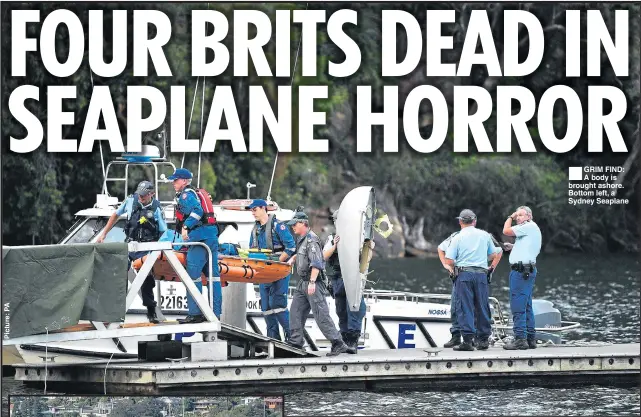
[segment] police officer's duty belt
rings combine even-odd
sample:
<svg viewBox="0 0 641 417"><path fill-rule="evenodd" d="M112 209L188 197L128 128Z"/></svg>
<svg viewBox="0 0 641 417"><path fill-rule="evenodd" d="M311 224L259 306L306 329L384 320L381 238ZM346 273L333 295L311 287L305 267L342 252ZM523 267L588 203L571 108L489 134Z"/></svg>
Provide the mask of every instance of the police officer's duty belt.
<svg viewBox="0 0 641 417"><path fill-rule="evenodd" d="M463 266L465 267L460 267L458 268L459 272L463 272L480 273L487 273L488 270L486 268L469 266Z"/></svg>
<svg viewBox="0 0 641 417"><path fill-rule="evenodd" d="M511 269L518 272L522 272L526 271L529 272L533 272L536 266L536 263L526 263L521 262L513 264L510 265Z"/></svg>

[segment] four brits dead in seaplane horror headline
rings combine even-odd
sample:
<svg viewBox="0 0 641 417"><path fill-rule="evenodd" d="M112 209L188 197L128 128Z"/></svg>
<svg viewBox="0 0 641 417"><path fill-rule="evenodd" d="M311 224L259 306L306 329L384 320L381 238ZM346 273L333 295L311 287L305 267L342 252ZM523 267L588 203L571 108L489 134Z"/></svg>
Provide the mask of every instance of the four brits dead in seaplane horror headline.
<svg viewBox="0 0 641 417"><path fill-rule="evenodd" d="M89 10L88 37L79 17L71 10L57 9L42 19L39 10L11 10L11 77L23 77L26 83L11 91L8 106L11 116L25 128L24 137L10 137L10 151L24 154L38 149L45 139L48 152L91 152L96 141L107 141L112 152L125 152L125 145L116 116L112 94L107 85L93 88L80 138L63 137L63 127L75 124L77 115L64 109L64 100L79 100L76 85L37 86L28 84L27 54L38 54L45 68L55 77L66 78L82 70L87 48L90 71L103 78L118 77L127 67L127 47L133 47L133 77L140 77L140 85L128 85L125 90L127 106L126 151L140 152L143 134L159 128L169 116L171 122L170 145L171 152L215 152L217 141L228 141L234 152L263 152L267 127L279 152L329 152L329 139L317 137L318 127L327 124L327 112L318 110L319 104L335 94L327 85L284 85L276 88L275 111L264 86L251 86L247 97L249 128L244 132L232 86L217 84L207 104L207 120L201 140L186 135L187 101L185 85L170 85L165 92L144 82L150 73L149 60L158 77L174 77L163 48L173 36L169 16L158 10L113 11L113 60L105 64L103 53L103 10ZM516 85L497 86L495 94L478 85L458 85L453 88L453 103L449 106L443 92L433 85L419 85L403 95L392 81L415 71L423 56L427 77L469 77L474 64L484 66L490 77L522 77L537 72L542 62L547 36L537 16L525 10L503 10L503 51L499 59L487 10L474 10L467 25L463 50L457 63L441 62L441 53L453 47L452 36L442 34L442 26L455 21L455 10L427 10L424 30L414 16L401 10L381 10L381 75L389 81L381 89L385 105L382 111L372 111L373 86L356 86L356 152L372 152L375 147L372 138L372 126L384 127L383 152L398 152L400 135L416 152L434 153L452 136L454 152L512 152L512 134L522 153L545 149L562 154L578 147L582 137L587 137L588 152L628 152L619 125L629 108L624 92L616 86L590 85L587 89L587 110L575 90L565 85L552 85L537 99L529 89ZM350 77L362 70L361 50L345 29L358 30L359 15L356 10L342 9L327 16L324 10L277 10L274 20L260 10L235 10L229 15L213 10L192 11L191 77L220 75L230 67L235 77L247 77L252 65L258 77L291 77L293 68L291 42L295 30L301 33L300 79L317 77L320 72L334 78ZM627 10L615 10L615 33L609 33L600 10L565 10L565 77L601 77L601 49L615 76L629 76L629 14ZM329 40L346 55L342 63L329 60L325 69L317 62L317 27L326 23ZM56 54L56 31L63 24L69 31L69 54L63 63ZM432 131L426 138L421 132L418 117L419 107L428 101L432 108ZM567 108L567 125L560 138L554 123L553 109L561 104ZM25 104L32 100L39 101L46 96L47 118L43 121L36 117ZM496 114L496 139L491 141L485 123ZM520 28L528 32L528 54L520 53ZM133 39L127 43L127 31L115 30L126 24L130 16L133 20ZM404 57L397 53L398 36L404 36L408 43ZM27 35L27 25L40 25L39 39ZM265 47L275 33L275 53L267 54ZM530 129L537 128L541 141L535 145ZM206 51L214 51L214 60L207 62ZM222 41L232 36L232 51ZM148 116L142 109L147 101L151 105ZM580 30L587 32L583 49ZM521 109L512 115L516 101ZM207 33L206 25L214 26L212 33ZM104 129L98 125L102 115Z"/></svg>

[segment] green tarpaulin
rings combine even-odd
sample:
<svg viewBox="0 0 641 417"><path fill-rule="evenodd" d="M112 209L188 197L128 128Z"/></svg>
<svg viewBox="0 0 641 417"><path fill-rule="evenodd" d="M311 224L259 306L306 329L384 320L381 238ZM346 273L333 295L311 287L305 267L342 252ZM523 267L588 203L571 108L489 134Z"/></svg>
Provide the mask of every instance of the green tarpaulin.
<svg viewBox="0 0 641 417"><path fill-rule="evenodd" d="M127 287L128 252L126 243L106 243L100 244L51 245L16 247L3 247L2 258L2 269L3 339L43 333L56 330L77 324L79 320L87 320L112 322L124 319Z"/></svg>

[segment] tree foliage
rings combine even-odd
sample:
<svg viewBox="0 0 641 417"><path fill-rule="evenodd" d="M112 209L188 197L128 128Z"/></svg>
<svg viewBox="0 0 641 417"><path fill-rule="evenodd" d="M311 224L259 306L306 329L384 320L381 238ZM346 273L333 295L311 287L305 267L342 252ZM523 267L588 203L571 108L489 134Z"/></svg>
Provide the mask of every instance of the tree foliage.
<svg viewBox="0 0 641 417"><path fill-rule="evenodd" d="M141 417L161 417L164 415L160 412L164 409L165 405L159 398L151 397L132 397L125 400L116 402L110 415L112 417L140 416Z"/></svg>

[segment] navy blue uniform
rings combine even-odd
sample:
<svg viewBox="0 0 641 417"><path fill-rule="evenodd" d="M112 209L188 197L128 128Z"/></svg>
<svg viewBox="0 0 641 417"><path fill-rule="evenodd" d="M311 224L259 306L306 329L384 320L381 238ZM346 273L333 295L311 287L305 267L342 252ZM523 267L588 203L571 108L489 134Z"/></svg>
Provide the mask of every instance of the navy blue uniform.
<svg viewBox="0 0 641 417"><path fill-rule="evenodd" d="M291 274L270 284L260 284L259 289L261 300L261 309L265 318L268 337L280 340L280 332L278 327L279 323L283 328L285 335L285 340L290 340L289 311L287 307L287 295ZM271 249L273 253L284 252L290 257L295 253L296 245L293 237L284 222L280 222L274 217L271 214L268 221L265 225L261 225L257 222L255 228L250 237L249 248ZM268 234L271 235L271 242L268 242ZM270 233L266 230L271 226ZM253 238L256 234L257 239Z"/></svg>
<svg viewBox="0 0 641 417"><path fill-rule="evenodd" d="M127 229L128 233L127 239L146 242L153 241L157 241L160 235L168 229L158 201L153 198L149 204L143 206L136 193L126 199L124 203L116 209L116 214L120 216L126 213L128 225ZM152 272L146 278L141 287L141 293L143 306L148 307L155 307L156 303L154 299L153 289L155 286L155 279ZM148 234L147 238L140 239L141 233L136 233L144 227L140 225L145 224L154 224L154 230ZM129 253L129 265L133 261L144 257L149 254L148 250Z"/></svg>
<svg viewBox="0 0 641 417"><path fill-rule="evenodd" d="M214 278L213 287L213 312L219 319L222 311L222 290L217 259L218 249L218 230L216 225L205 225L200 221L204 213L198 197L194 189L186 188L178 196L177 209L185 218L183 225L188 229L188 242L203 242L211 249L213 262L212 269ZM206 249L200 246L189 246L187 254L187 273L192 279L198 290L202 291L201 273L208 275L208 254ZM201 314L199 309L193 298L188 291L187 295L189 316L193 316Z"/></svg>
<svg viewBox="0 0 641 417"><path fill-rule="evenodd" d="M342 334L343 339L347 344L356 346L362 329L362 323L366 313L366 305L362 296L358 311L351 311L348 307L348 303L337 251L336 250L327 261L326 266L327 277L332 280L332 288L334 296L336 309L336 313L339 319L339 328ZM322 252L324 252L330 249L334 244L334 235L329 235ZM351 341L352 336L356 339Z"/></svg>

